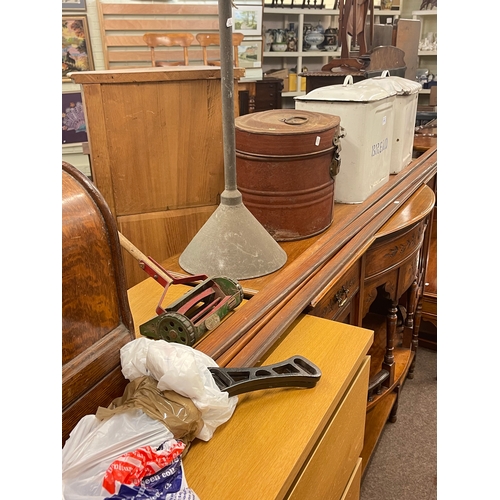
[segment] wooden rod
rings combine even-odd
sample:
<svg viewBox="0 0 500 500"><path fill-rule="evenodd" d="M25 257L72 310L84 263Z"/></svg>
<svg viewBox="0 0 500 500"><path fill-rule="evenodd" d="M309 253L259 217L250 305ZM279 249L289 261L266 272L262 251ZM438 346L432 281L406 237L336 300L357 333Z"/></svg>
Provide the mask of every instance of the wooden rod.
<svg viewBox="0 0 500 500"><path fill-rule="evenodd" d="M156 264L136 247L120 232L118 232L120 242L121 246L131 254L139 263L143 262L149 266L157 274L164 279L167 283L171 284L174 280L169 276Z"/></svg>
<svg viewBox="0 0 500 500"><path fill-rule="evenodd" d="M401 186L401 192L416 177L418 182L422 182L422 177L429 176L427 170L433 170L436 164L436 156L429 154L424 154L418 160L416 165L412 161L411 168L401 172L391 181L391 186L382 188L378 191L379 197L375 198L369 207L360 205L358 216L351 222L334 234L326 234L305 251L284 270L268 283L266 287L239 309L237 313L228 318L213 332L201 340L197 348L215 359L221 358L226 351L249 331L255 331L260 328L253 329L269 314L273 315L273 309L282 307L304 283L308 279L316 273L322 266L326 262L363 227L374 217L397 198L400 189L395 190L395 186Z"/></svg>
<svg viewBox="0 0 500 500"><path fill-rule="evenodd" d="M335 255L335 259L330 260L313 278L303 285L297 293L280 308L276 312L258 332L238 352L232 349L225 353L225 361L229 367L250 366L260 363L263 356L268 352L316 295L332 278L346 269L367 250L374 240L377 232L415 191L411 186L398 199L399 203L389 205L358 233ZM233 355L231 360L227 361L231 354Z"/></svg>

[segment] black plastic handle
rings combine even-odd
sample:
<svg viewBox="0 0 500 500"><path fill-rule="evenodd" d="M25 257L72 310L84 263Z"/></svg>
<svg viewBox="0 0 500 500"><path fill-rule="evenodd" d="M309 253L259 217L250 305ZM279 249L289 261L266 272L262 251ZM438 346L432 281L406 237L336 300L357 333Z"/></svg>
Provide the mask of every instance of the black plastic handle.
<svg viewBox="0 0 500 500"><path fill-rule="evenodd" d="M270 365L252 368L230 368L210 367L208 368L220 390L228 392L229 396L232 396L257 390L266 389L288 387L296 387L311 388L315 386L321 376L321 372L318 367L302 356L297 355L281 362Z"/></svg>

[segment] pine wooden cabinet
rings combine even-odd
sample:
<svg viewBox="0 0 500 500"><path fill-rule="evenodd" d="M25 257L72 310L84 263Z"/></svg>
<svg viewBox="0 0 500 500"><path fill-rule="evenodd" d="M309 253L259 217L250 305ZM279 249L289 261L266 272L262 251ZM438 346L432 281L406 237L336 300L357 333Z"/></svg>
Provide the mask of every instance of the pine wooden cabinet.
<svg viewBox="0 0 500 500"><path fill-rule="evenodd" d="M87 124L93 180L108 204L121 232L146 255L162 260L183 250L217 207L224 187L224 172L221 87L221 68L187 66L164 68L138 68L72 73L73 82L81 84ZM128 288L148 277L133 258L123 251L123 256ZM236 68L233 73L236 79L242 76L244 70ZM235 101L235 115L238 106Z"/></svg>

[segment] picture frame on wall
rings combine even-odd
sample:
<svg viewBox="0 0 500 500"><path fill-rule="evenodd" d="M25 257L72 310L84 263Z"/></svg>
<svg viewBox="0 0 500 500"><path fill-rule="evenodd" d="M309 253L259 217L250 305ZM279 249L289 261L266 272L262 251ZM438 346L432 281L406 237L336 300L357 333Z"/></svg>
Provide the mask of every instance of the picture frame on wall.
<svg viewBox="0 0 500 500"><path fill-rule="evenodd" d="M88 140L85 117L81 92L62 92L62 144L70 144L87 142Z"/></svg>
<svg viewBox="0 0 500 500"><path fill-rule="evenodd" d="M62 0L62 10L65 11L69 10L74 11L86 11L86 0Z"/></svg>
<svg viewBox="0 0 500 500"><path fill-rule="evenodd" d="M241 5L237 6L233 6L232 10L233 22L233 32L237 33L241 33L246 36L260 36L262 33L262 6L254 6Z"/></svg>
<svg viewBox="0 0 500 500"><path fill-rule="evenodd" d="M239 66L245 68L258 68L262 67L262 40L244 40L238 47L238 56Z"/></svg>
<svg viewBox="0 0 500 500"><path fill-rule="evenodd" d="M94 65L91 48L87 18L87 15L62 15L62 81L71 81L67 75L72 72L94 70Z"/></svg>

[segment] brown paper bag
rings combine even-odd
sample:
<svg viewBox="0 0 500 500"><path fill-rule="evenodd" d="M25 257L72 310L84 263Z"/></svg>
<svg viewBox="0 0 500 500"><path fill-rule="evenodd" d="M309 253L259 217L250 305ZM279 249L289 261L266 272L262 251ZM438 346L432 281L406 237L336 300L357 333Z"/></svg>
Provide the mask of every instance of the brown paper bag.
<svg viewBox="0 0 500 500"><path fill-rule="evenodd" d="M151 377L146 376L135 379L127 385L122 396L113 400L108 408L99 407L95 416L100 419L106 419L117 413L121 413L133 409L140 409L149 416L164 423L166 427L170 430L176 439L181 440L188 444L194 439L203 426L203 421L201 417L201 413L190 399L180 395L173 391L158 391L157 386L157 381Z"/></svg>

